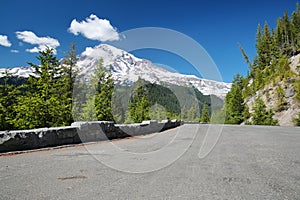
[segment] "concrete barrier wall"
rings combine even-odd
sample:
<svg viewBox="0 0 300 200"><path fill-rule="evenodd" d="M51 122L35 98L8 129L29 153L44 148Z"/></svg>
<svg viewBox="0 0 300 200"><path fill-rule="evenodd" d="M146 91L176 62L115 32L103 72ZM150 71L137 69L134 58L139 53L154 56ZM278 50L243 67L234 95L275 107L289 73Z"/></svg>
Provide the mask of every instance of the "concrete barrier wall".
<svg viewBox="0 0 300 200"><path fill-rule="evenodd" d="M182 125L182 121L175 120L169 121L163 121L159 122L151 120L149 121L144 121L138 124L130 124L122 125L111 122L104 121L84 122L74 122L71 126L48 128L43 128L30 130L8 131L0 132L0 153L14 151L18 151L36 149L40 148L82 143L94 141L100 141L109 140L153 133L162 131Z"/></svg>

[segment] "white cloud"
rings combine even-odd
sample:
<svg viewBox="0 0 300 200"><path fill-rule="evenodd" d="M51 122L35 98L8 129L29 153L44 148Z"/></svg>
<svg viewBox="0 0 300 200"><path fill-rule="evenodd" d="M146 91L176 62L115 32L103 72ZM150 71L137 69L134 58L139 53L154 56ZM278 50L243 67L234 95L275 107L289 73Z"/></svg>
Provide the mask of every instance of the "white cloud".
<svg viewBox="0 0 300 200"><path fill-rule="evenodd" d="M12 45L8 39L9 38L5 35L0 35L0 45L7 47L10 47Z"/></svg>
<svg viewBox="0 0 300 200"><path fill-rule="evenodd" d="M11 52L14 53L19 53L19 50L12 49Z"/></svg>
<svg viewBox="0 0 300 200"><path fill-rule="evenodd" d="M45 50L47 47L55 49L54 50L54 54L56 54L56 48L61 45L60 44L59 41L55 39L48 36L46 37L39 37L35 35L36 34L30 31L18 31L17 33L16 31L17 38L23 41L24 42L34 45L38 45L38 46L31 49L26 49L27 52L35 53L41 51Z"/></svg>
<svg viewBox="0 0 300 200"><path fill-rule="evenodd" d="M68 30L68 31L74 34L75 35L81 34L85 37L92 40L97 40L102 42L107 41L115 41L120 39L119 35L116 29L111 25L109 20L105 19L100 19L95 15L92 14L84 21L79 22L75 19L74 18Z"/></svg>

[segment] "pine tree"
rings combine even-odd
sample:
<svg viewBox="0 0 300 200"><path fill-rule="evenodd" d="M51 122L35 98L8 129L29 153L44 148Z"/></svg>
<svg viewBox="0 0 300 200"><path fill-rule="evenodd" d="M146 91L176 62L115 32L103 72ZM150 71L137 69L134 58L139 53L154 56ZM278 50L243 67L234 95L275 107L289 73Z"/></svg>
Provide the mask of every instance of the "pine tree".
<svg viewBox="0 0 300 200"><path fill-rule="evenodd" d="M280 86L279 85L276 89L276 94L277 98L276 103L276 111L280 112L286 109L287 107L287 101L285 99L284 91L282 87Z"/></svg>
<svg viewBox="0 0 300 200"><path fill-rule="evenodd" d="M91 78L91 83L89 86L85 102L82 107L81 120L85 120L88 121L92 120L107 121L114 121L112 113L112 96L114 87L114 83L110 71L103 67L103 60L100 60L97 67L94 69L94 74Z"/></svg>
<svg viewBox="0 0 300 200"><path fill-rule="evenodd" d="M267 22L265 22L264 26L263 33L258 41L257 47L258 59L259 60L258 65L259 69L262 70L266 67L269 66L272 58L272 38L269 26Z"/></svg>
<svg viewBox="0 0 300 200"><path fill-rule="evenodd" d="M188 111L187 114L188 121L193 122L198 122L199 120L199 114L200 114L199 110L198 103L195 102L197 101L196 98Z"/></svg>
<svg viewBox="0 0 300 200"><path fill-rule="evenodd" d="M72 102L73 96L73 92L75 80L79 73L78 67L77 69L76 66L78 59L76 54L76 50L75 43L71 43L70 48L70 49L67 54L64 58L61 65L62 69L61 71L62 81L61 90L63 91L63 95L62 98L65 108L62 112L64 112L65 117L64 117L67 122L67 124L71 124L74 121L72 116L72 112L73 100Z"/></svg>
<svg viewBox="0 0 300 200"><path fill-rule="evenodd" d="M251 115L249 111L249 108L247 104L245 104L244 107L243 114L242 112L243 118L243 120L246 121L251 117Z"/></svg>
<svg viewBox="0 0 300 200"><path fill-rule="evenodd" d="M167 119L167 114L166 110L163 106L156 103L156 104L153 105L150 110L150 118L153 120L157 120L159 121ZM171 114L168 113L169 116L169 118Z"/></svg>
<svg viewBox="0 0 300 200"><path fill-rule="evenodd" d="M129 105L129 109L130 117L133 122L138 123L142 122L144 120L149 120L150 118L149 113L150 107L150 103L147 98L147 93L145 89L142 85L140 85L141 80L138 80L136 83L136 88L134 91L133 95L130 100Z"/></svg>
<svg viewBox="0 0 300 200"><path fill-rule="evenodd" d="M287 10L286 12L285 10L284 15L282 19L283 24L284 38L284 53L289 56L293 55L292 54L292 48L291 41L292 43L291 30L291 24L289 18Z"/></svg>
<svg viewBox="0 0 300 200"><path fill-rule="evenodd" d="M252 124L255 125L278 125L278 121L273 119L274 114L272 110L271 109L267 110L266 107L266 106L263 101L259 96L255 101L255 105L253 109L254 111L251 116L252 116Z"/></svg>
<svg viewBox="0 0 300 200"><path fill-rule="evenodd" d="M9 79L12 78L12 74L8 73L8 70L5 70L3 79L3 84L0 84L0 130L9 130L14 129L13 125L10 121L15 118L14 106L16 105L18 96L20 96L21 92L18 87L14 85L9 83Z"/></svg>
<svg viewBox="0 0 300 200"><path fill-rule="evenodd" d="M79 115L79 120L84 121L96 121L98 120L97 117L95 110L95 98L94 94L88 93L86 95L86 100L81 109L80 116Z"/></svg>
<svg viewBox="0 0 300 200"><path fill-rule="evenodd" d="M111 72L103 68L99 68L99 71L94 72L99 76L98 84L95 97L95 105L96 113L98 120L103 121L114 121L114 119L112 113L112 104L111 106L114 86L114 81L113 81Z"/></svg>
<svg viewBox="0 0 300 200"><path fill-rule="evenodd" d="M225 123L226 111L224 109L224 108L217 111L213 112L212 112L210 120L211 125L212 124L223 124Z"/></svg>
<svg viewBox="0 0 300 200"><path fill-rule="evenodd" d="M206 103L204 103L202 109L201 115L200 122L206 123L210 122L210 116L208 107Z"/></svg>
<svg viewBox="0 0 300 200"><path fill-rule="evenodd" d="M251 71L253 67L253 64L250 60L248 56L240 43L238 45L241 52L247 64L249 65L250 69ZM258 33L259 35L261 34L259 33ZM257 36L260 37L262 36ZM260 30L260 27L259 28Z"/></svg>
<svg viewBox="0 0 300 200"><path fill-rule="evenodd" d="M116 123L120 124L125 122L126 118L125 117L126 113L126 109L128 106L125 107L122 102L129 102L127 101L122 99L121 93L120 95L119 92L115 90L113 94L111 106L113 116L115 123Z"/></svg>
<svg viewBox="0 0 300 200"><path fill-rule="evenodd" d="M243 121L244 101L242 93L243 87L243 79L241 75L237 74L234 79L233 82L231 90L228 92L225 98L225 105L224 105L226 108L226 119L225 123L232 124L239 124L243 122Z"/></svg>
<svg viewBox="0 0 300 200"><path fill-rule="evenodd" d="M300 7L298 1L296 5L296 9L292 14L292 25L293 29L292 32L294 40L293 54L295 55L300 52Z"/></svg>
<svg viewBox="0 0 300 200"><path fill-rule="evenodd" d="M61 112L65 110L65 105L62 103L61 98L63 96L61 88L62 82L60 75L61 70L59 61L57 59L53 54L53 49L48 48L44 51L41 51L39 56L36 58L40 61L40 65L29 63L35 70L33 76L30 76L24 87L26 91L25 95L18 97L18 103L14 106L14 110L16 113L16 117L10 121L15 127L20 129L35 128L45 127L60 126L67 125L68 122L65 120L63 112Z"/></svg>
<svg viewBox="0 0 300 200"><path fill-rule="evenodd" d="M183 121L188 121L188 110L186 106L187 105L183 105L183 107L181 113L181 119L185 120Z"/></svg>

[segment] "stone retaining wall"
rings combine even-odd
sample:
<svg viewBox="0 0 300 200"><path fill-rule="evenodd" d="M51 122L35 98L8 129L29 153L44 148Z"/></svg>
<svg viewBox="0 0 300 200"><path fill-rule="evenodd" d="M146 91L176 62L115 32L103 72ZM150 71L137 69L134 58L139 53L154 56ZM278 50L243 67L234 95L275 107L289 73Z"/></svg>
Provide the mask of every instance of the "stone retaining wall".
<svg viewBox="0 0 300 200"><path fill-rule="evenodd" d="M14 151L18 151L36 149L40 148L82 143L94 141L101 141L147 134L164 131L165 130L179 126L184 122L176 120L169 121L167 120L159 122L152 120L148 121L144 121L139 124L130 124L122 125L111 122L104 121L84 122L74 122L71 126L48 128L43 128L30 130L8 131L0 132L0 153Z"/></svg>

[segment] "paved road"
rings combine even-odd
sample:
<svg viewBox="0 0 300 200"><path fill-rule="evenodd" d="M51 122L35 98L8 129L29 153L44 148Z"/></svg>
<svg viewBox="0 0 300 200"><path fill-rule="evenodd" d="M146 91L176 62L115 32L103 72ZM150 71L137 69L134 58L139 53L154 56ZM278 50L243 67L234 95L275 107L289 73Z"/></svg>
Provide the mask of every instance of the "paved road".
<svg viewBox="0 0 300 200"><path fill-rule="evenodd" d="M198 155L200 147L203 143L208 130L220 129L220 125L192 125L184 125L184 126L164 132L140 137L109 142L103 142L73 147L8 156L0 156L0 199L90 199L226 199L300 199L300 129L292 127L232 126L224 126L221 136L211 152L204 159L199 159Z"/></svg>

